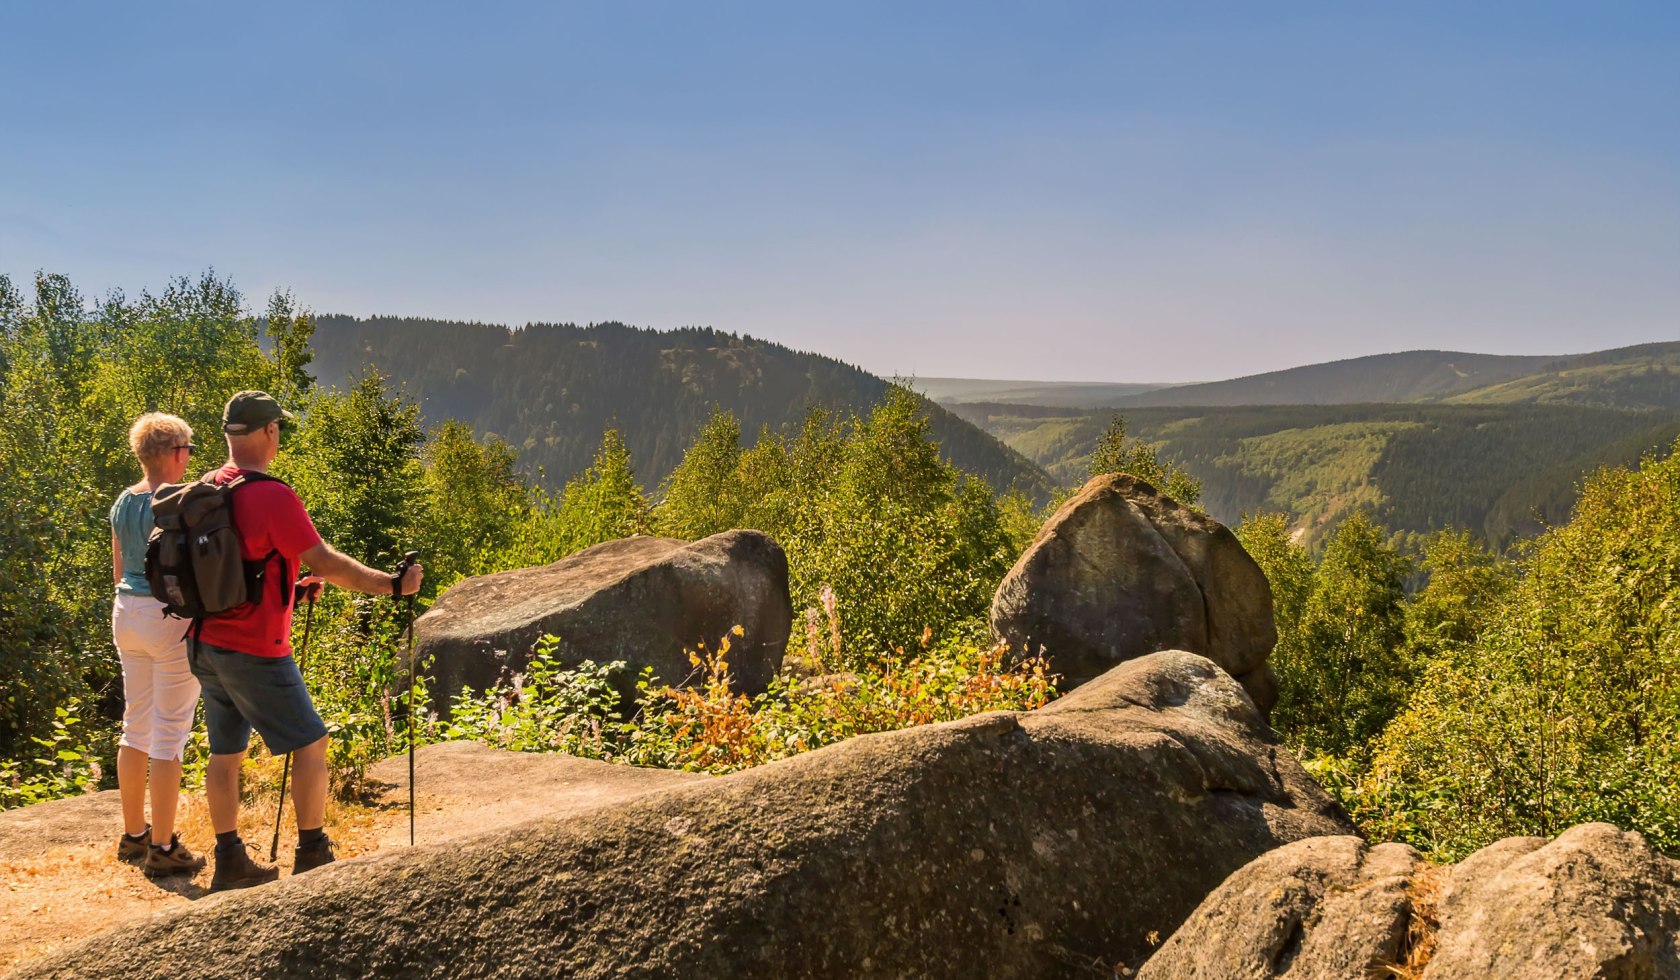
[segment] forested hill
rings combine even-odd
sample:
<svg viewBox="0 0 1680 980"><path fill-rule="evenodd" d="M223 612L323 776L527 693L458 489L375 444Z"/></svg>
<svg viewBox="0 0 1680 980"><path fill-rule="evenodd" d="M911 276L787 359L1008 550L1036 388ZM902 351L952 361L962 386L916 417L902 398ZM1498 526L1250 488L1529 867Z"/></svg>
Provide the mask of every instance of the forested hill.
<svg viewBox="0 0 1680 980"><path fill-rule="evenodd" d="M1655 343L1569 356L1506 356L1437 351L1416 351L1371 356L1307 366L1224 381L1175 387L1117 397L1102 403L1114 407L1179 406L1298 405L1441 402L1468 404L1562 404L1622 408L1680 409L1680 343Z"/></svg>
<svg viewBox="0 0 1680 980"><path fill-rule="evenodd" d="M1404 402L1441 399L1532 374L1558 358L1547 356L1502 356L1440 351L1409 351L1322 363L1217 382L1181 386L1120 397L1108 403L1117 406L1212 406Z"/></svg>
<svg viewBox="0 0 1680 980"><path fill-rule="evenodd" d="M714 407L732 410L749 436L761 427L797 424L811 408L861 412L881 400L889 382L838 360L704 327L661 331L610 323L594 325L534 324L515 329L499 325L406 318L321 315L312 341L315 375L324 386L340 385L370 366L406 387L430 423L452 418L471 424L481 435L494 434L518 449L523 467L544 470L548 484L557 485L587 467L606 427L617 428L631 451L641 480L652 487L673 469ZM929 401L932 427L947 459L1001 489L1018 488L1042 502L1053 488L1044 471L978 428Z"/></svg>

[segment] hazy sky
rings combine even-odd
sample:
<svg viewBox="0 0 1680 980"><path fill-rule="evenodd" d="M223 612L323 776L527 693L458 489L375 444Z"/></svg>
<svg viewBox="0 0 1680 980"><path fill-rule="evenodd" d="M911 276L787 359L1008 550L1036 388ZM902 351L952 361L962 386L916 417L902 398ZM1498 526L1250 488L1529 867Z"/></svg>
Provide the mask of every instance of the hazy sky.
<svg viewBox="0 0 1680 980"><path fill-rule="evenodd" d="M654 327L707 324L830 354L882 373L1085 380L1205 380L1360 354L1425 347L1558 354L1680 336L1680 3L1012 3L389 3L52 3L11 4L0 25L0 273L66 272L93 296L118 286L132 293L214 266L257 303L281 286L318 311L405 314L508 322L621 320Z"/></svg>

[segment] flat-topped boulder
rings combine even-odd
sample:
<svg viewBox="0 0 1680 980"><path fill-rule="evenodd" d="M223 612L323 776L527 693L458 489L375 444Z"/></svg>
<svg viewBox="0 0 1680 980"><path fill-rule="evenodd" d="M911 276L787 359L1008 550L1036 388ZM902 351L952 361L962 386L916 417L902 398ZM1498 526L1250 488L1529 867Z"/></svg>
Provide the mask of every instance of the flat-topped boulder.
<svg viewBox="0 0 1680 980"><path fill-rule="evenodd" d="M1145 966L1139 980L1341 980L1346 977L1396 975L1436 980L1553 980L1566 977L1680 979L1680 863L1654 852L1640 835L1605 824L1583 824L1549 842L1535 837L1509 838L1487 846L1455 866L1431 867L1405 844L1368 845L1354 837L1306 839L1268 853L1229 877Z"/></svg>
<svg viewBox="0 0 1680 980"><path fill-rule="evenodd" d="M614 768L580 762L556 788L555 814L494 832L384 851L119 927L24 968L21 976L238 977L257 975L457 976L1054 977L1135 967L1231 873L1261 854L1300 838L1352 832L1337 808L1277 743L1241 688L1203 656L1168 652L1133 660L1038 711L989 713L949 723L867 735L732 775L632 786L633 795L580 810L565 806L567 795L589 792L589 772ZM471 780L472 759L463 755L457 780Z"/></svg>
<svg viewBox="0 0 1680 980"><path fill-rule="evenodd" d="M658 681L679 686L694 672L688 653L703 644L714 649L735 626L745 635L732 638L728 661L736 689L751 693L763 691L780 666L792 622L787 559L781 547L761 532L736 530L694 541L638 536L597 545L548 565L468 578L449 588L415 624L417 657L426 667L435 704L441 709L465 686L482 691L523 670L542 636L556 635L560 663L625 661L630 669L621 688L627 692L641 668L650 667Z"/></svg>
<svg viewBox="0 0 1680 980"><path fill-rule="evenodd" d="M1124 473L1095 477L1049 519L999 586L990 612L994 634L1017 651L1042 656L1074 687L1126 660L1162 650L1177 649L1203 654L1238 679L1264 714L1276 701L1276 683L1266 662L1276 641L1270 590L1264 574L1230 530L1213 519L1158 493L1150 484Z"/></svg>

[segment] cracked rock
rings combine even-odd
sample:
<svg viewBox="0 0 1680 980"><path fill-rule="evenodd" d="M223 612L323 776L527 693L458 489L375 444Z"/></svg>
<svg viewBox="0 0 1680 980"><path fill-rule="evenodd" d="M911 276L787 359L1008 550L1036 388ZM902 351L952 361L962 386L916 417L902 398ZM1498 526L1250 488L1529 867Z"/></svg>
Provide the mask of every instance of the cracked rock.
<svg viewBox="0 0 1680 980"><path fill-rule="evenodd" d="M1214 891L1139 973L1140 980L1187 980L1191 978L1338 980L1349 977L1401 975L1433 980L1552 980L1577 977L1610 980L1673 980L1680 977L1680 864L1653 851L1641 836L1603 824L1584 824L1547 843L1541 838L1509 838L1485 847L1454 867L1430 868L1408 847L1398 844L1369 845L1354 837L1313 838L1296 842L1257 858Z"/></svg>

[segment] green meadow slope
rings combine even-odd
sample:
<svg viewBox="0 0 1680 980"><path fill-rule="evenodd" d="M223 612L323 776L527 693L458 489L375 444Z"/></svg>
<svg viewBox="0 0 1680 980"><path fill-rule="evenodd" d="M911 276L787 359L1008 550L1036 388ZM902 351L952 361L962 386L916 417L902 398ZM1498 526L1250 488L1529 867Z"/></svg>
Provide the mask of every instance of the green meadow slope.
<svg viewBox="0 0 1680 980"><path fill-rule="evenodd" d="M1462 404L1514 404L1523 403L1593 405L1603 407L1680 409L1680 343L1643 345L1561 359L1536 372L1452 396L1446 401Z"/></svg>
<svg viewBox="0 0 1680 980"><path fill-rule="evenodd" d="M943 404L978 402L1083 408L1105 407L1123 397L1159 390L1171 385L1144 383L1058 382L1026 381L930 377L916 377L906 382L927 397Z"/></svg>
<svg viewBox="0 0 1680 980"><path fill-rule="evenodd" d="M1366 510L1393 530L1422 533L1450 526L1472 529L1500 545L1566 518L1581 477L1599 467L1632 463L1644 453L1667 450L1680 436L1680 411L1610 409L1562 404L1378 405L1314 405L1127 409L1128 430L1203 482L1203 504L1215 517L1230 523L1259 510L1291 514L1306 541L1316 541L1335 521L1356 509ZM1114 412L1109 410L1075 412L1057 408L975 404L954 406L954 410L1039 464L1066 486L1082 480L1090 453Z"/></svg>

